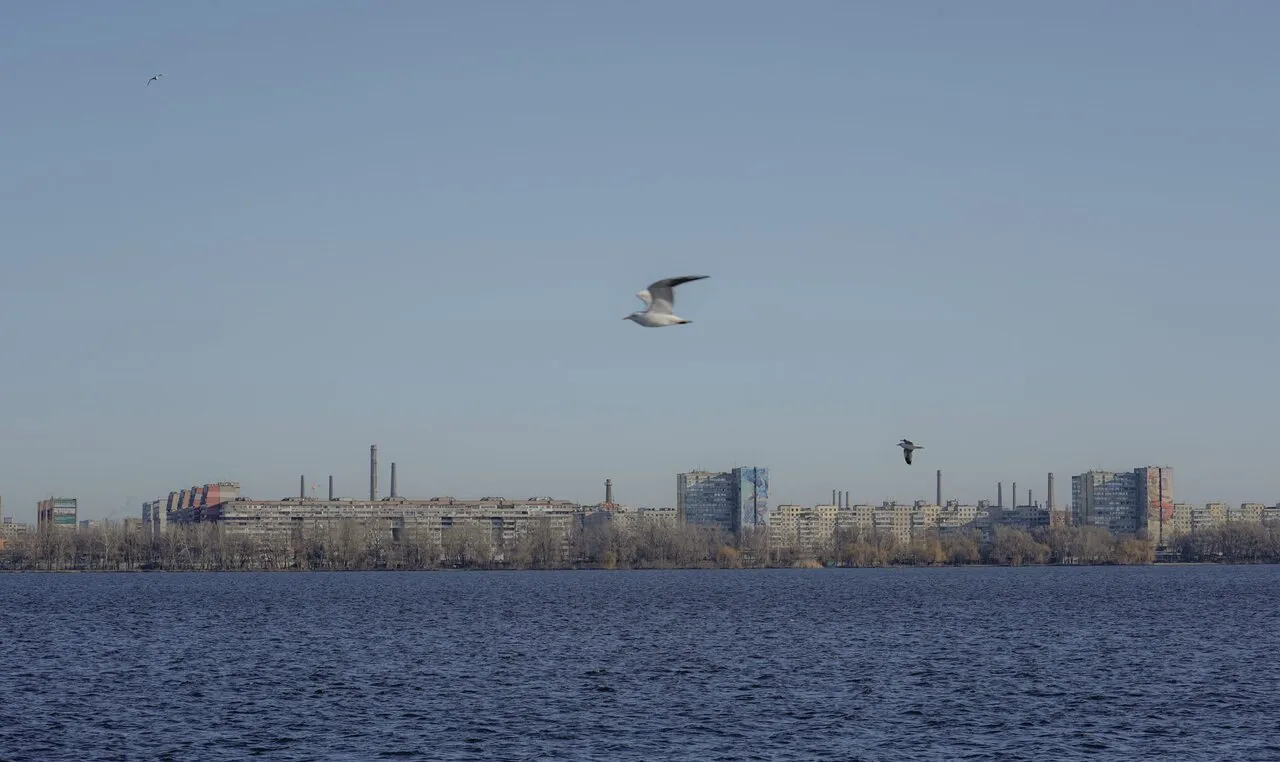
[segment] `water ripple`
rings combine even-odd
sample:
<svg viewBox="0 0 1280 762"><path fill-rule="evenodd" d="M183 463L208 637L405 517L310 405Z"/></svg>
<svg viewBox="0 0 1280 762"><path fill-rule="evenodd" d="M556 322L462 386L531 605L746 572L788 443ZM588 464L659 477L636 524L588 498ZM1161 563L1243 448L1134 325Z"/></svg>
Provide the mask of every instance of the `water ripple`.
<svg viewBox="0 0 1280 762"><path fill-rule="evenodd" d="M1279 567L1090 568L585 572L220 574L0 574L0 760L450 760L964 760L1280 760L1280 721L1274 713L1280 679Z"/></svg>

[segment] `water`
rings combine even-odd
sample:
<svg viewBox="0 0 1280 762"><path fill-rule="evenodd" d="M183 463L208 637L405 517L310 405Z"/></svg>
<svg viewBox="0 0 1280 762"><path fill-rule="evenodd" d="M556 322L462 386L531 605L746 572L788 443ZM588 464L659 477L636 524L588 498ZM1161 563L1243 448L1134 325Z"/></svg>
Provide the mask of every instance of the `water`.
<svg viewBox="0 0 1280 762"><path fill-rule="evenodd" d="M59 760L610 760L1280 760L1280 566L901 570L191 574L0 574L0 760Z"/></svg>

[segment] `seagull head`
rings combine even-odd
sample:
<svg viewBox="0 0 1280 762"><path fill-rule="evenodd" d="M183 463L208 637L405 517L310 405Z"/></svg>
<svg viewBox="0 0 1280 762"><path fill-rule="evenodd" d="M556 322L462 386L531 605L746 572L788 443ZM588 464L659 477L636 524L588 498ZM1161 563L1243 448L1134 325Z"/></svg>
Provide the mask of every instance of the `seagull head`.
<svg viewBox="0 0 1280 762"><path fill-rule="evenodd" d="M634 312L622 318L625 320L633 320L641 313Z"/></svg>

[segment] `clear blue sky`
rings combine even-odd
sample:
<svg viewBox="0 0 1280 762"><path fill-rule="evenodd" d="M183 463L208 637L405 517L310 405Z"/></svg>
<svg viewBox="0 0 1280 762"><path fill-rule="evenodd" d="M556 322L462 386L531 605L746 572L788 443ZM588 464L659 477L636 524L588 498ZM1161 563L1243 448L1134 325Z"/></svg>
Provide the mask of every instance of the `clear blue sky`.
<svg viewBox="0 0 1280 762"><path fill-rule="evenodd" d="M770 465L774 502L823 502L837 486L859 500L932 498L935 467L950 499L994 497L997 479L1044 497L1045 472L1056 472L1059 503L1069 500L1069 475L1094 467L1174 466L1178 500L1280 501L1276 282L1280 271L1280 4L1272 2L879 2L750 0L357 2L193 2L17 2L0 4L0 488L7 514L31 521L41 495L76 495L90 518L199 482L238 479L250 495L277 498L334 473L342 495L366 492L368 445L399 466L401 492L413 496L545 495L597 501L607 476L627 504L672 505L677 471ZM620 319L641 305L633 294L657 277L710 274L677 293L688 326L646 330ZM909 468L894 445L903 436L926 445Z"/></svg>

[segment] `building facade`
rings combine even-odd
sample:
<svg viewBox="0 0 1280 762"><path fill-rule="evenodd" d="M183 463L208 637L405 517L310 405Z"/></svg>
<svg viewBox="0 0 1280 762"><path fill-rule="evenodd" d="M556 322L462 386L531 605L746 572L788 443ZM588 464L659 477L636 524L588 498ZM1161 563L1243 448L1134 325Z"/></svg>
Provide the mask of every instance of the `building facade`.
<svg viewBox="0 0 1280 762"><path fill-rule="evenodd" d="M1173 469L1166 466L1148 466L1136 468L1130 472L1114 472L1093 470L1072 477L1072 521L1079 526L1099 526L1115 534L1129 534L1144 533L1160 545L1171 536L1170 528L1177 525L1174 492Z"/></svg>
<svg viewBox="0 0 1280 762"><path fill-rule="evenodd" d="M490 547L499 557L537 525L547 525L565 549L583 511L577 503L546 497L534 497L523 501L490 496L477 500L458 500L451 497L438 497L427 500L388 498L374 501L359 499L320 500L311 498L288 498L281 500L257 500L239 496L214 505L192 506L167 515L171 525L215 525L228 533L260 540L284 540L349 524L393 542L402 540L408 532L443 546L451 530L479 526L489 540Z"/></svg>
<svg viewBox="0 0 1280 762"><path fill-rule="evenodd" d="M769 470L764 467L739 467L726 472L711 472L699 471L677 474L677 514L684 522L702 526L712 526L732 534L738 534L748 528L767 525L769 517Z"/></svg>
<svg viewBox="0 0 1280 762"><path fill-rule="evenodd" d="M51 497L38 502L37 527L39 531L56 528L75 530L77 526L78 503L76 498Z"/></svg>
<svg viewBox="0 0 1280 762"><path fill-rule="evenodd" d="M1135 523L1139 530L1145 529L1147 537L1156 541L1158 547L1162 547L1173 536L1172 529L1174 522L1174 500L1173 469L1168 467L1147 466L1135 469L1134 476L1136 491L1135 502L1136 510Z"/></svg>
<svg viewBox="0 0 1280 762"><path fill-rule="evenodd" d="M163 534L167 526L168 508L168 499L158 498L155 500L143 503L141 518L144 530L153 536L158 536Z"/></svg>

